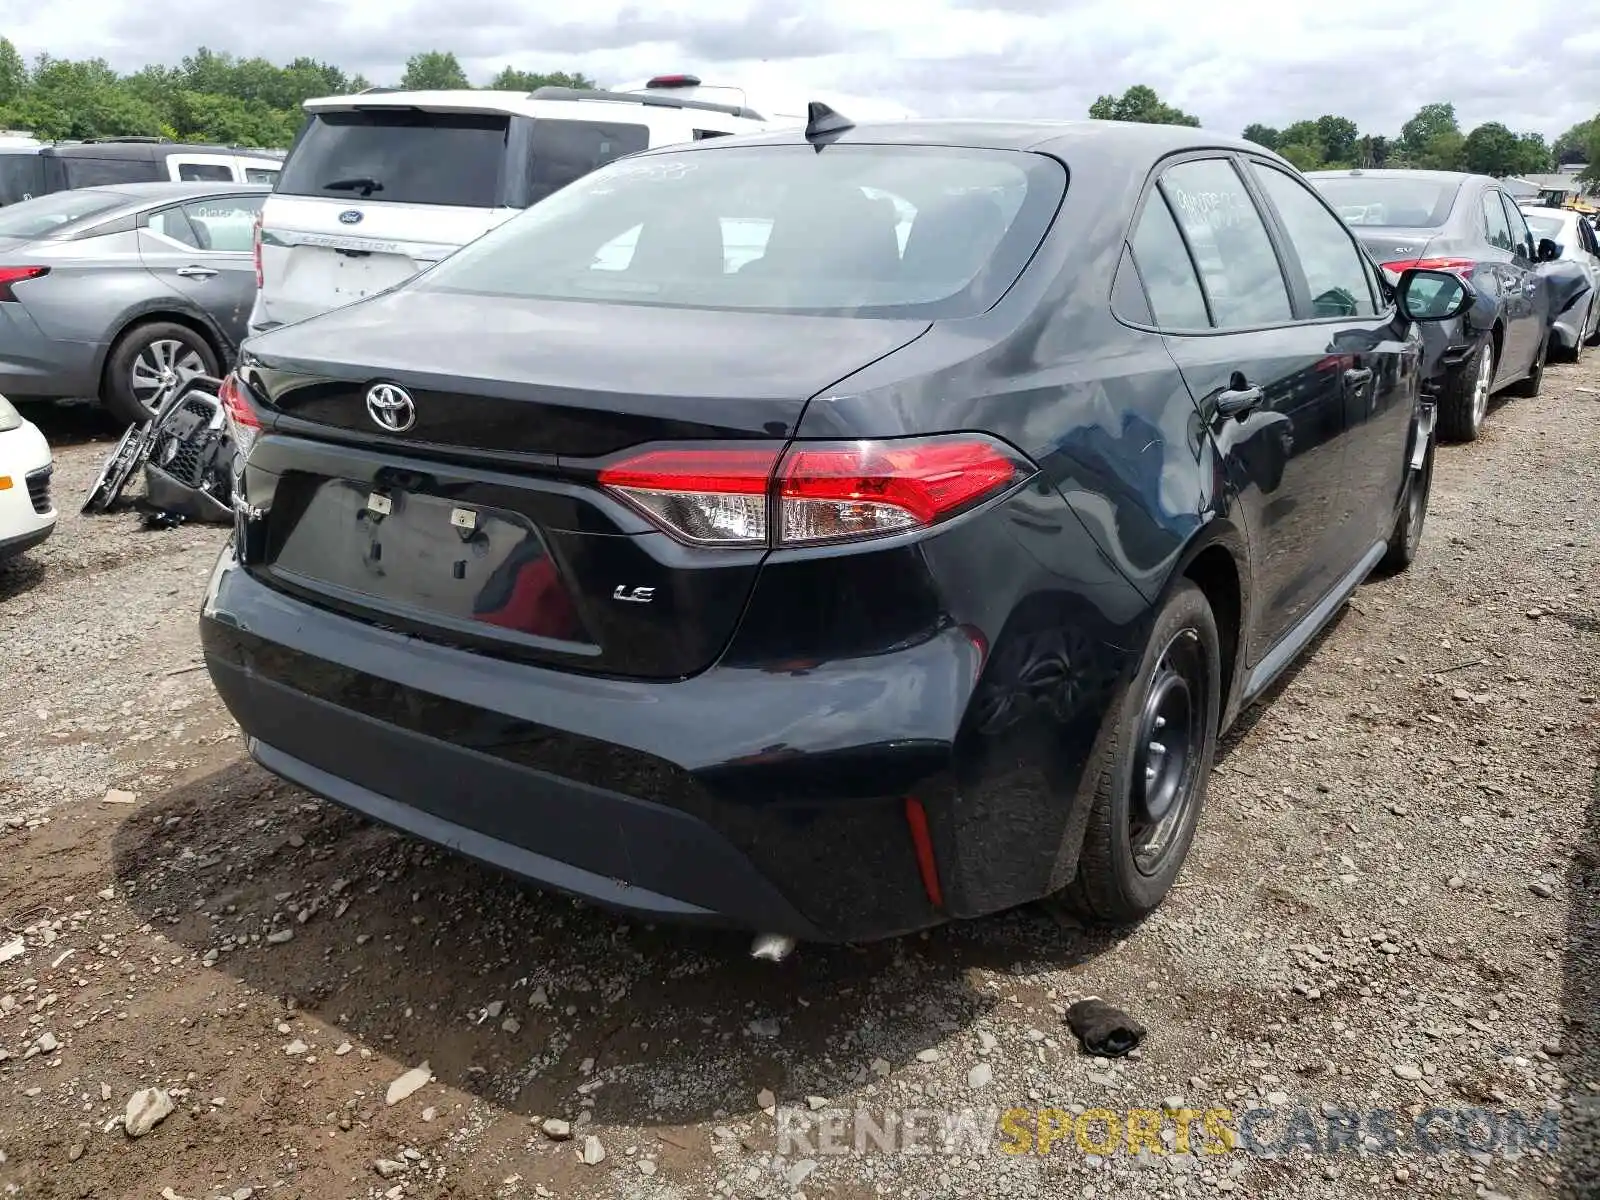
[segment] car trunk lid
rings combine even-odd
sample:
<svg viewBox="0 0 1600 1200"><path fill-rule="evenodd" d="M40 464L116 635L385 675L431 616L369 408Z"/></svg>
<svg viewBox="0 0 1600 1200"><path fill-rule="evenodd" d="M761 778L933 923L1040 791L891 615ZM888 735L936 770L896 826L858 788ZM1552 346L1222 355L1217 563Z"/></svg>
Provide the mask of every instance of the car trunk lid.
<svg viewBox="0 0 1600 1200"><path fill-rule="evenodd" d="M810 396L922 335L928 323L482 298L406 290L251 340L243 373L267 427L247 465L245 495L259 514L247 530L245 564L264 578L319 603L433 639L577 670L644 678L682 677L709 666L731 635L765 552L759 549L706 549L677 543L595 482L600 466L645 443L743 442L780 447L792 434ZM400 429L381 423L384 407L368 403L374 386L403 390L413 422ZM344 347L360 344L363 361L349 362Z"/></svg>

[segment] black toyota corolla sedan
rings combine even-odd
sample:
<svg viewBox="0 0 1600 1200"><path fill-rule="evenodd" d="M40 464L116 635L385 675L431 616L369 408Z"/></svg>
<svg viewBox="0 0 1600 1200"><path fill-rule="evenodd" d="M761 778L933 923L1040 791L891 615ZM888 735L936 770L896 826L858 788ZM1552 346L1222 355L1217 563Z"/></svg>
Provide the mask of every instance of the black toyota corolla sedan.
<svg viewBox="0 0 1600 1200"><path fill-rule="evenodd" d="M1419 398L1417 320L1452 318L1471 298L1452 273L1411 270L1390 287L1331 210L1288 164L1250 143L1184 128L1114 124L911 123L855 127L819 108L808 131L637 154L583 178L403 286L250 341L223 393L242 452L237 527L203 601L207 667L262 765L324 798L552 887L638 914L713 922L804 940L859 940L901 933L1062 892L1092 920L1135 921L1163 900L1191 845L1219 733L1282 672L1375 567L1404 568L1418 548L1432 465L1432 409Z"/></svg>

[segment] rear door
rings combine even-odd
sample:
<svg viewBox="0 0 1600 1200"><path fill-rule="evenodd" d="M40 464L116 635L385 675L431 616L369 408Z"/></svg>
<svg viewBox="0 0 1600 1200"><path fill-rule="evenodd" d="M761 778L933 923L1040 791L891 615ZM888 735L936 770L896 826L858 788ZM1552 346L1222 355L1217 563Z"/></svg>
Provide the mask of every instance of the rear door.
<svg viewBox="0 0 1600 1200"><path fill-rule="evenodd" d="M1524 215L1509 194L1495 189L1506 211L1513 244L1513 257L1510 266L1514 294L1508 308L1516 314L1511 318L1522 325L1522 341L1526 347L1527 359L1523 369L1530 369L1548 335L1552 313L1552 297L1548 291L1546 280L1537 259L1536 241Z"/></svg>
<svg viewBox="0 0 1600 1200"><path fill-rule="evenodd" d="M1336 553L1342 504L1342 434L1345 428L1345 379L1340 350L1326 324L1300 321L1284 268L1257 203L1230 155L1181 159L1164 169L1143 210L1133 243L1136 262L1172 354L1227 467L1252 547L1252 664L1296 625L1351 566ZM1201 304L1196 307L1186 276L1198 275Z"/></svg>
<svg viewBox="0 0 1600 1200"><path fill-rule="evenodd" d="M397 284L503 221L516 211L504 202L510 155L510 118L503 114L375 107L314 112L284 165L272 197L264 208L261 234L263 283L255 323L260 328L294 321L368 297Z"/></svg>
<svg viewBox="0 0 1600 1200"><path fill-rule="evenodd" d="M253 226L264 196L258 194L210 197L164 208L148 214L138 234L143 264L167 286L213 317L236 346L243 338L256 291L252 250Z"/></svg>
<svg viewBox="0 0 1600 1200"><path fill-rule="evenodd" d="M1504 329L1500 360L1496 373L1497 382L1516 378L1525 373L1534 349L1532 326L1528 319L1529 305L1524 293L1524 286L1537 287L1537 280L1519 263L1516 244L1500 191L1492 187L1484 187L1478 198L1487 245L1484 250L1484 268L1475 276L1480 279L1485 272L1492 281Z"/></svg>
<svg viewBox="0 0 1600 1200"><path fill-rule="evenodd" d="M1326 388L1340 391L1343 416L1342 490L1334 554L1337 563L1348 568L1391 532L1391 519L1404 484L1421 344L1395 323L1396 313L1356 239L1315 191L1287 171L1264 160L1254 160L1249 169L1282 235L1295 303L1308 339L1325 338L1325 352L1315 376Z"/></svg>

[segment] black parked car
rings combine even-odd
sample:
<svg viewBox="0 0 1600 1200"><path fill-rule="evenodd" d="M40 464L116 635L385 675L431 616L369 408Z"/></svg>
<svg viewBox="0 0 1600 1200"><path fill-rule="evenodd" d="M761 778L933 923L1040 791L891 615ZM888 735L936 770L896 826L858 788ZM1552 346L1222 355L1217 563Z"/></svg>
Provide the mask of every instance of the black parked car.
<svg viewBox="0 0 1600 1200"><path fill-rule="evenodd" d="M1409 266L1442 269L1461 274L1473 284L1477 303L1459 320L1434 324L1424 333L1428 351L1425 373L1437 386L1440 434L1458 441L1476 439L1492 394L1506 388L1519 397L1536 397L1541 387L1554 312L1542 264L1555 262L1561 251L1551 239L1535 239L1515 199L1490 177L1457 173L1409 170L1351 170L1311 173L1308 177L1351 226L1371 254L1393 276Z"/></svg>
<svg viewBox="0 0 1600 1200"><path fill-rule="evenodd" d="M0 207L62 190L162 181L274 183L282 168L283 151L173 142L163 138L130 136L30 147L0 147Z"/></svg>
<svg viewBox="0 0 1600 1200"><path fill-rule="evenodd" d="M204 599L202 634L210 674L265 767L345 806L526 876L623 909L814 939L868 939L1009 907L1063 889L1094 919L1137 919L1164 898L1191 844L1219 732L1272 682L1376 566L1403 568L1415 553L1428 499L1432 410L1419 399L1420 339L1345 227L1289 165L1248 142L1170 126L905 122L853 128L818 111L809 133L722 139L636 155L579 180L404 286L249 341L223 393L245 454L237 528ZM1447 321L1470 300L1456 275L1412 270L1398 282L1400 309Z"/></svg>

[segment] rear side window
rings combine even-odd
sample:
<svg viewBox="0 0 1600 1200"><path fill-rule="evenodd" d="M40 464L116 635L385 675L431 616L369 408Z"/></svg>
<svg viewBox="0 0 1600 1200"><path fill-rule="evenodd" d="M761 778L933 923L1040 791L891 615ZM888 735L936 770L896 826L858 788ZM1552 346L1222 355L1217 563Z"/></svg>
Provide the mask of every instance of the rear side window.
<svg viewBox="0 0 1600 1200"><path fill-rule="evenodd" d="M1276 169L1256 164L1251 167L1279 217L1299 259L1308 284L1314 318L1369 316L1376 312L1361 254L1346 229L1303 184Z"/></svg>
<svg viewBox="0 0 1600 1200"><path fill-rule="evenodd" d="M66 187L70 189L111 185L134 182L154 182L164 179L154 160L116 159L105 159L71 156L65 156L58 160L63 166Z"/></svg>
<svg viewBox="0 0 1600 1200"><path fill-rule="evenodd" d="M1534 240L1525 217L1509 196L1500 192L1500 197L1506 212L1514 250L1524 254L1531 260L1536 257Z"/></svg>
<svg viewBox="0 0 1600 1200"><path fill-rule="evenodd" d="M1287 286L1262 218L1232 165L1225 160L1210 159L1182 162L1164 173L1161 184L1193 253L1218 328L1240 328L1286 322L1293 317Z"/></svg>
<svg viewBox="0 0 1600 1200"><path fill-rule="evenodd" d="M1509 252L1514 250L1511 230L1497 192L1489 191L1484 194L1481 205L1485 224L1487 240L1492 245Z"/></svg>
<svg viewBox="0 0 1600 1200"><path fill-rule="evenodd" d="M313 114L282 170L276 190L280 194L351 200L490 208L499 206L510 119L502 115L374 109L365 111Z"/></svg>
<svg viewBox="0 0 1600 1200"><path fill-rule="evenodd" d="M0 237L36 238L46 236L68 225L120 207L128 202L128 197L116 193L96 191L67 191L37 197L0 209Z"/></svg>
<svg viewBox="0 0 1600 1200"><path fill-rule="evenodd" d="M247 182L271 184L275 183L280 173L278 169L254 167L245 167L245 177Z"/></svg>
<svg viewBox="0 0 1600 1200"><path fill-rule="evenodd" d="M202 182L232 182L234 173L228 166L221 164L186 162L179 161L178 166L178 177L179 181Z"/></svg>
<svg viewBox="0 0 1600 1200"><path fill-rule="evenodd" d="M1195 267L1167 204L1158 190L1150 195L1133 240L1134 257L1157 324L1168 329L1205 328L1211 324Z"/></svg>
<svg viewBox="0 0 1600 1200"><path fill-rule="evenodd" d="M529 203L535 202L617 158L649 148L648 126L628 123L608 123L542 118L534 120L532 129Z"/></svg>

